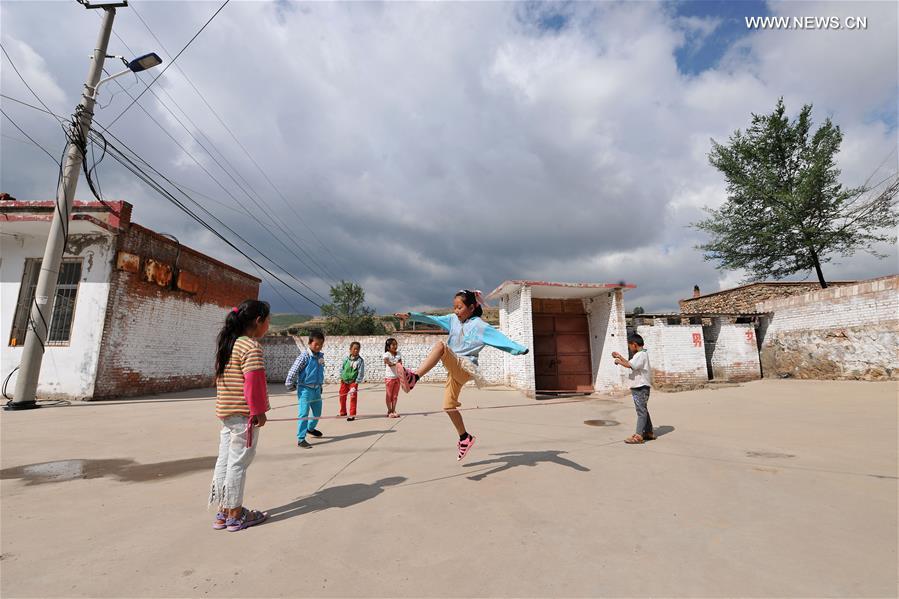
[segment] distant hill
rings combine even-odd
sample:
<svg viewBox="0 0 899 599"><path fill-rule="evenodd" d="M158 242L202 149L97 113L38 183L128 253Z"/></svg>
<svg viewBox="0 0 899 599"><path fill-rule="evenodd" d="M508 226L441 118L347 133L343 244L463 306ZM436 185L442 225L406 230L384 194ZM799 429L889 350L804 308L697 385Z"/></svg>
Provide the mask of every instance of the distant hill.
<svg viewBox="0 0 899 599"><path fill-rule="evenodd" d="M278 331L286 329L292 326L298 325L313 319L311 315L288 313L280 313L276 314L272 314L270 320L270 329L274 331Z"/></svg>

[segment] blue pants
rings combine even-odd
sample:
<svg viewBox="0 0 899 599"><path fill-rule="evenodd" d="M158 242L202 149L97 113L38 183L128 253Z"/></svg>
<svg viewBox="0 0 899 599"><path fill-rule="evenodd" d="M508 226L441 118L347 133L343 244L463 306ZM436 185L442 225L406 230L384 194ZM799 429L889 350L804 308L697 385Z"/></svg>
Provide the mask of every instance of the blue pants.
<svg viewBox="0 0 899 599"><path fill-rule="evenodd" d="M299 420L297 434L298 441L304 440L309 430L315 430L318 423L317 418L321 416L322 412L321 388L298 387L298 418L305 418L309 416L310 408L315 420Z"/></svg>

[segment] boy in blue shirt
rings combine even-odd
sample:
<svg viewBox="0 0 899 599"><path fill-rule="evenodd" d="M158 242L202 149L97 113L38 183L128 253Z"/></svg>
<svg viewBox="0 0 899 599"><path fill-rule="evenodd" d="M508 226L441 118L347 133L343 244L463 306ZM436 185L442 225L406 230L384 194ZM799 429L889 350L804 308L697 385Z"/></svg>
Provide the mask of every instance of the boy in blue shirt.
<svg viewBox="0 0 899 599"><path fill-rule="evenodd" d="M315 437L320 437L324 434L316 428L322 412L322 386L324 381L325 367L324 354L320 351L323 347L325 339L323 332L319 330L314 330L309 334L307 350L300 354L290 369L285 382L288 390L297 390L298 400L298 417L302 419L307 418L311 409L314 419L310 420L302 420L298 421L297 440L298 447L308 449L313 447L306 440L307 433Z"/></svg>

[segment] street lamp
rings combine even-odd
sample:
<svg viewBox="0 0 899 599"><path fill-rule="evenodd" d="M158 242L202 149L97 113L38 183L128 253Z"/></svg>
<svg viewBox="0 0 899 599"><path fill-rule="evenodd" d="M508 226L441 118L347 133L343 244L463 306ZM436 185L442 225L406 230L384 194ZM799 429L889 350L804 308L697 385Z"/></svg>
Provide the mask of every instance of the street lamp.
<svg viewBox="0 0 899 599"><path fill-rule="evenodd" d="M151 52L128 61L122 56L108 56L111 58L119 58L126 65L127 69L105 78L101 79L93 89L93 97L96 97L97 91L102 84L127 74L132 73L136 73L150 69L162 63L162 59L155 53Z"/></svg>

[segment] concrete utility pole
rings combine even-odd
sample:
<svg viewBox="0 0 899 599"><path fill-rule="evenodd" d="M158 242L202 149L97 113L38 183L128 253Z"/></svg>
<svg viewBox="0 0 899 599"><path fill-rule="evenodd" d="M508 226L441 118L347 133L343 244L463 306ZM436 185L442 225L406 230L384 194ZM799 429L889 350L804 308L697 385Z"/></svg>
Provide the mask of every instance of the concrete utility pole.
<svg viewBox="0 0 899 599"><path fill-rule="evenodd" d="M84 157L81 150L71 139L88 139L96 97L96 88L102 74L117 6L128 6L125 2L109 5L95 6L83 1L86 8L101 8L105 13L77 114L77 123L72 123L69 140L56 200L56 209L54 213L35 291L35 298L30 314L32 329L26 338L13 400L5 409L27 409L38 407L35 398L41 365L56 293L58 275L68 228L68 219L73 206L75 193Z"/></svg>

